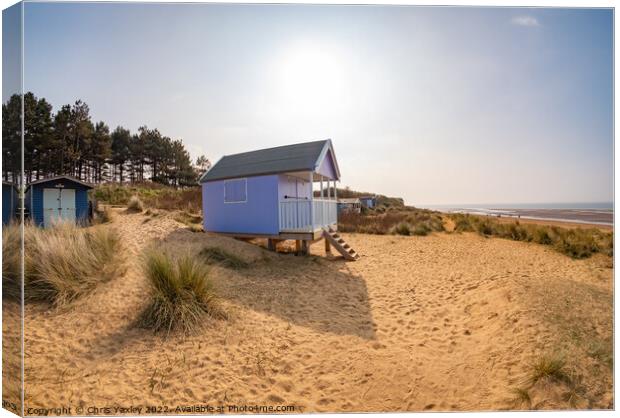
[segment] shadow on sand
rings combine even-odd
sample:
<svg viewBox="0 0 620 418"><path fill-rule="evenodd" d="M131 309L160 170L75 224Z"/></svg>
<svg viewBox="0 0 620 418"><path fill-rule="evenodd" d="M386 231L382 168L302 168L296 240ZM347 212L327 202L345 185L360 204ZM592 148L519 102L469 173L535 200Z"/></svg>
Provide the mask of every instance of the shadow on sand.
<svg viewBox="0 0 620 418"><path fill-rule="evenodd" d="M294 324L311 328L317 331L341 335L351 335L370 340L375 338L375 327L370 308L368 290L364 279L349 272L345 262L342 258L329 259L318 256L295 256L291 254L278 254L265 261L256 262L246 269L232 271L221 268L217 285L222 297L251 309L268 313Z"/></svg>
<svg viewBox="0 0 620 418"><path fill-rule="evenodd" d="M273 253L261 247L263 243L256 239L253 244L229 238L202 233L191 233L181 228L173 231L166 236L164 241L177 249L188 243L197 254L205 246L219 246L240 256L243 253L254 254L254 260L247 269L228 269L221 267L214 267L213 276L221 297L234 303L256 311L264 312L278 317L293 324L308 327L317 331L339 335L351 335L370 340L375 339L375 325L372 317L367 286L364 279L351 273L344 258L338 257L331 259L321 256L296 256L291 253Z"/></svg>

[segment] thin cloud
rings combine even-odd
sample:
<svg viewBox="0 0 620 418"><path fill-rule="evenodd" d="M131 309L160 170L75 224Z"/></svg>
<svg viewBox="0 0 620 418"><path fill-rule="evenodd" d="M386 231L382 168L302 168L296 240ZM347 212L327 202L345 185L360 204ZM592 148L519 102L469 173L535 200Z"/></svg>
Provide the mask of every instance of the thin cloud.
<svg viewBox="0 0 620 418"><path fill-rule="evenodd" d="M540 26L540 24L538 20L534 17L530 16L517 16L513 18L512 18L511 22L516 25L530 27L536 27Z"/></svg>

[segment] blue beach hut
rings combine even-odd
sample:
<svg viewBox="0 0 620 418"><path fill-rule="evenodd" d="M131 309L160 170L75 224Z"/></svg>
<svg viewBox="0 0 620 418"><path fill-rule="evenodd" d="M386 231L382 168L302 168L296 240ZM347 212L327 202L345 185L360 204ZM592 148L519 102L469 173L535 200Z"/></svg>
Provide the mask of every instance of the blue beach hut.
<svg viewBox="0 0 620 418"><path fill-rule="evenodd" d="M376 205L376 196L360 196L359 199L362 206L368 208L374 208Z"/></svg>
<svg viewBox="0 0 620 418"><path fill-rule="evenodd" d="M69 176L57 176L39 180L30 183L27 188L25 198L25 205L30 214L30 216L35 225L46 227L58 221L73 222L83 225L87 224L89 219L89 214L88 191L92 186L84 182Z"/></svg>
<svg viewBox="0 0 620 418"><path fill-rule="evenodd" d="M3 181L2 204L2 224L6 225L12 221L15 217L17 212L18 197L17 188L14 184L9 182Z"/></svg>
<svg viewBox="0 0 620 418"><path fill-rule="evenodd" d="M201 178L204 231L239 237L254 238L267 237L270 248L275 248L275 243L281 240L294 239L304 252L310 243L324 237L333 242L332 238L345 242L336 234L337 224L337 208L336 183L341 177L332 141L324 140L295 144L224 156ZM313 191L318 187L316 198Z"/></svg>

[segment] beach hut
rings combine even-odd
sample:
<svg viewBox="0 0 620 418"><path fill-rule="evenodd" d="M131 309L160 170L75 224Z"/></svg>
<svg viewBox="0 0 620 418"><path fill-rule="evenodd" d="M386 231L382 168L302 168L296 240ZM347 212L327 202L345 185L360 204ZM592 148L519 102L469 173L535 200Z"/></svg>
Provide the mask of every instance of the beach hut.
<svg viewBox="0 0 620 418"><path fill-rule="evenodd" d="M359 214L361 211L362 204L359 198L342 198L338 200L338 213L355 213Z"/></svg>
<svg viewBox="0 0 620 418"><path fill-rule="evenodd" d="M6 225L12 221L15 217L17 212L18 197L17 188L15 184L9 182L3 181L2 208L2 224Z"/></svg>
<svg viewBox="0 0 620 418"><path fill-rule="evenodd" d="M69 176L56 176L31 182L27 187L25 198L25 204L31 218L35 225L46 227L51 225L55 222L61 221L74 222L83 225L88 223L89 219L89 214L88 191L92 186L84 182Z"/></svg>
<svg viewBox="0 0 620 418"><path fill-rule="evenodd" d="M311 243L326 237L326 249L335 236L344 243L337 233L337 209L336 182L340 180L340 172L331 139L283 146L224 156L207 172L201 177L204 231L245 238L267 238L269 247L273 250L279 240L295 239L300 252L306 252ZM313 190L315 186L319 189L318 197L314 196Z"/></svg>
<svg viewBox="0 0 620 418"><path fill-rule="evenodd" d="M359 199L362 206L362 207L369 208L374 208L376 205L376 196L360 196Z"/></svg>

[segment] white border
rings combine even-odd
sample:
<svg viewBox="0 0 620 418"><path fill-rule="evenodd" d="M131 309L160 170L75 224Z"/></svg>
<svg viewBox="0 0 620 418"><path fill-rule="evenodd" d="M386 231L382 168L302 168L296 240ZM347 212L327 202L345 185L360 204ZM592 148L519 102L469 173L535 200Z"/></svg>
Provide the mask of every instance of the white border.
<svg viewBox="0 0 620 418"><path fill-rule="evenodd" d="M339 4L344 5L348 4L403 5L434 6L453 6L464 7L468 6L491 7L553 7L576 8L616 7L616 1L604 0L542 0L538 1L534 0L508 1L478 0L469 1L465 0L432 0L418 1L396 0L378 0L370 1L340 0L336 2L325 0L302 1L296 0L290 0L286 2L271 1L272 4L288 3L293 4ZM528 417L533 412L469 412L467 416L480 417L504 417L508 416L517 418ZM615 411L602 411L562 412L544 412L545 417L561 417L571 414L594 416L611 416ZM265 3L265 1L251 0L231 0L224 2L205 1L149 0L150 3L244 3L248 4ZM616 402L620 401L617 381L614 378L614 397ZM464 415L463 413L433 413L432 416L445 416ZM0 412L0 417L15 417L15 415L3 409ZM374 416L379 414L357 414L347 414L348 417L360 417ZM2 3L3 8L16 4L17 0L10 0ZM389 416L410 416L414 413L393 413ZM615 162L614 165L614 207L615 205L615 193L618 187L615 181ZM320 417L340 417L340 414L321 414ZM616 118L615 97L614 93L614 138L615 138L615 122ZM614 55L614 92L616 87L615 82L616 77L615 54ZM618 295L614 293L614 307L618 299ZM614 49L616 44L616 33L614 29ZM127 2L119 0L109 0L108 2ZM133 3L148 3L144 1L136 1ZM614 158L616 150L614 141ZM613 245L617 248L617 242ZM24 27L22 21L22 32ZM614 219L616 214L614 209Z"/></svg>

